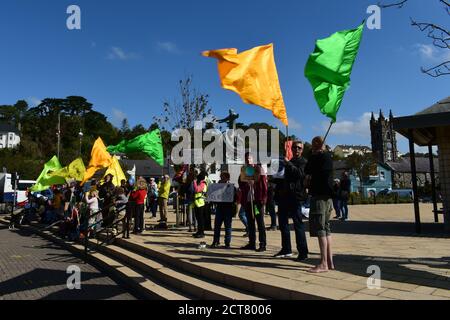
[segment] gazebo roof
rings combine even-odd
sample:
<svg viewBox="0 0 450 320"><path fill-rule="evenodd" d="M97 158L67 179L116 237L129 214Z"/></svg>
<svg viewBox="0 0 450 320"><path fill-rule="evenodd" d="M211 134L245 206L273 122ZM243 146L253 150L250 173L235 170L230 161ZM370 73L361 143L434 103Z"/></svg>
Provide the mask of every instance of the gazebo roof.
<svg viewBox="0 0 450 320"><path fill-rule="evenodd" d="M437 144L436 135L436 127L450 126L450 97L447 98L440 101L428 108L414 115L405 117L398 117L393 119L394 129L406 138L412 138L417 145L422 146L435 145Z"/></svg>

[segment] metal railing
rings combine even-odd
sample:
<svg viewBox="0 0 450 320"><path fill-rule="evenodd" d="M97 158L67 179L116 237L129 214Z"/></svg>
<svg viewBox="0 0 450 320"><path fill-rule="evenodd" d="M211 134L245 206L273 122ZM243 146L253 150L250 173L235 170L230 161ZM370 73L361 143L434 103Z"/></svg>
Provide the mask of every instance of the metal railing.
<svg viewBox="0 0 450 320"><path fill-rule="evenodd" d="M89 254L89 247L90 243L89 239L97 239L96 247L111 244L117 237L126 233L125 224L127 217L127 204L119 210L115 210L112 212L108 212L108 215L114 214L112 222L105 225L105 220L108 219L107 222L111 219L109 216L105 219L103 215L104 210L109 210L115 206L114 204L111 204L98 211L91 214L86 217L86 224L84 242L84 250L86 255ZM118 225L122 223L124 226L121 232L118 231ZM125 212L125 216L121 219L117 219L120 213ZM95 221L92 225L88 222L95 217ZM111 229L116 229L118 232L111 232ZM98 220L99 215L102 215L102 218ZM130 228L129 224L127 224L126 228Z"/></svg>

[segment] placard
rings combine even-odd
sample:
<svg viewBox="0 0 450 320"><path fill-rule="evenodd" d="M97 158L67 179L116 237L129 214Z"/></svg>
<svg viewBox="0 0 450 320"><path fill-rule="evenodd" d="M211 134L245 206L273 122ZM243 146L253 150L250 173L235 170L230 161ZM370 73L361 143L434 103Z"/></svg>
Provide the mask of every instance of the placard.
<svg viewBox="0 0 450 320"><path fill-rule="evenodd" d="M227 183L214 183L216 184L211 184L208 186L207 199L208 202L223 203L230 203L234 202L234 200L235 188L233 184Z"/></svg>

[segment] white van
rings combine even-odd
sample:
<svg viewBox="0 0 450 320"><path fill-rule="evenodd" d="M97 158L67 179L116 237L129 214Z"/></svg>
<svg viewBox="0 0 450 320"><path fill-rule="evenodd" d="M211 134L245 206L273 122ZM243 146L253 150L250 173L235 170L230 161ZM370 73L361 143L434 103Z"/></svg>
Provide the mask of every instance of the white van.
<svg viewBox="0 0 450 320"><path fill-rule="evenodd" d="M0 203L12 203L14 200L14 187L12 184L12 175L7 173L0 173ZM30 180L19 180L17 187L17 196L16 203L19 204L26 202L28 197L27 190L33 186L37 182Z"/></svg>
<svg viewBox="0 0 450 320"><path fill-rule="evenodd" d="M17 188L17 203L20 204L26 202L28 198L28 189L29 189L36 184L36 181L30 180L19 180L19 182Z"/></svg>

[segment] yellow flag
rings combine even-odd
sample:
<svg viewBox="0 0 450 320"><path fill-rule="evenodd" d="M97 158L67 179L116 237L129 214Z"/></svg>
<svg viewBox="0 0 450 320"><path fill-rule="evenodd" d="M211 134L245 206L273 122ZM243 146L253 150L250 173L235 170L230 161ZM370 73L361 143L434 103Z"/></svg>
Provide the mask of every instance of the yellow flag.
<svg viewBox="0 0 450 320"><path fill-rule="evenodd" d="M112 183L117 187L121 185L121 181L126 179L126 177L123 171L117 158L116 157L112 157L112 162L105 174L104 177L109 174L113 175Z"/></svg>
<svg viewBox="0 0 450 320"><path fill-rule="evenodd" d="M92 150L91 155L91 159L88 167L84 175L84 180L83 178L82 184L86 183L90 179L91 179L98 170L109 167L112 163L112 159L111 155L107 152L106 147L104 143L101 138L98 138L95 143Z"/></svg>
<svg viewBox="0 0 450 320"><path fill-rule="evenodd" d="M246 104L253 104L272 111L274 116L279 119L287 126L288 124L288 119L280 85L274 57L273 44L257 47L250 50L240 53L235 49L223 49L203 52L203 56L215 58L219 60L218 64L219 74L223 88L236 92Z"/></svg>
<svg viewBox="0 0 450 320"><path fill-rule="evenodd" d="M80 158L79 158L74 161L68 166L54 172L49 176L56 176L61 177L67 180L73 179L77 181L82 181L84 177L86 170L82 159Z"/></svg>
<svg viewBox="0 0 450 320"><path fill-rule="evenodd" d="M74 161L68 166L69 177L77 181L82 181L84 178L86 170L85 166L82 159L80 158L79 158Z"/></svg>

